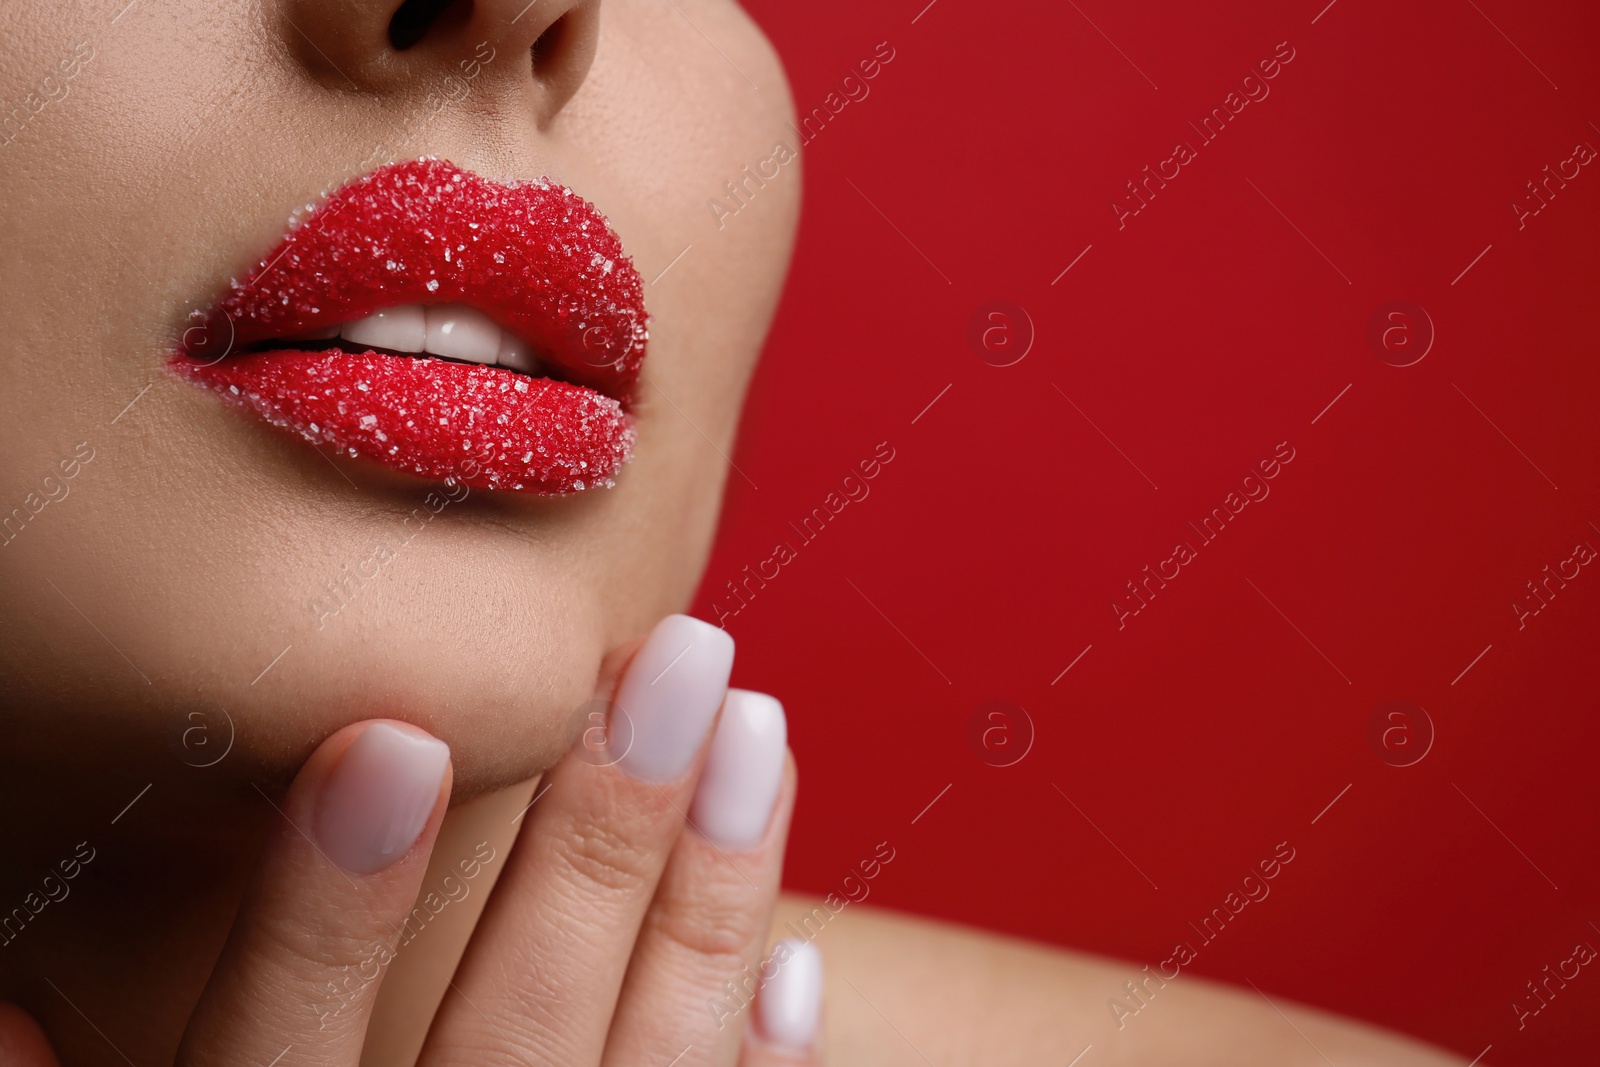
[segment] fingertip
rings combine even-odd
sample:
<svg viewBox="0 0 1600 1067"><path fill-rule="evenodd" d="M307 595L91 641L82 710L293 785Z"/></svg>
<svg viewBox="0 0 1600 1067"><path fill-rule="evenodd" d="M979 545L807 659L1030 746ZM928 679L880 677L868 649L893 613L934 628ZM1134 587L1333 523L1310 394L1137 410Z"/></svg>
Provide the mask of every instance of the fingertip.
<svg viewBox="0 0 1600 1067"><path fill-rule="evenodd" d="M44 1032L28 1013L15 1004L0 1003L0 1067L59 1067L59 1063Z"/></svg>
<svg viewBox="0 0 1600 1067"><path fill-rule="evenodd" d="M775 950L777 964L776 973L762 986L757 999L757 1025L760 1037L770 1044L793 1054L805 1053L815 1048L820 1030L823 993L823 963L820 951L809 941L793 938L780 941Z"/></svg>
<svg viewBox="0 0 1600 1067"><path fill-rule="evenodd" d="M408 938L402 927L416 900L448 798L451 769L449 746L418 727L394 720L374 719L348 725L325 740L304 764L281 805L273 803L281 818L276 836L267 842L221 956L190 1019L177 1062L263 1063L314 1031L322 1049L318 1063L354 1063L359 1057L367 1019L387 965Z"/></svg>
<svg viewBox="0 0 1600 1067"><path fill-rule="evenodd" d="M734 641L723 629L682 614L668 616L656 624L623 673L614 701L612 718L623 717L628 742L615 765L635 779L655 783L672 782L690 769L724 700L734 657Z"/></svg>
<svg viewBox="0 0 1600 1067"><path fill-rule="evenodd" d="M412 850L441 811L453 776L449 745L418 727L398 721L379 719L352 725L328 740L312 761L321 763L311 775L311 834L324 856L347 874L368 875L384 870Z"/></svg>
<svg viewBox="0 0 1600 1067"><path fill-rule="evenodd" d="M786 717L781 702L766 694L731 688L726 695L689 816L700 832L722 848L748 849L763 840L783 787L788 761Z"/></svg>

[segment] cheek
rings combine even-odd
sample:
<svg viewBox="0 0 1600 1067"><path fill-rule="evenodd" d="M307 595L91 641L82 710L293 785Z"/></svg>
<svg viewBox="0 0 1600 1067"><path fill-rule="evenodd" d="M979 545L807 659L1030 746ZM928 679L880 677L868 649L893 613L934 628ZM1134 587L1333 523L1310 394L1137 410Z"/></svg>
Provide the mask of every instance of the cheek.
<svg viewBox="0 0 1600 1067"><path fill-rule="evenodd" d="M686 609L707 559L725 486L745 476L729 465L740 408L784 280L797 219L802 172L799 158L761 169L781 140L794 145L786 87L774 54L735 4L709 6L703 28L738 67L763 88L760 93L729 93L727 64L667 4L602 7L602 44L587 83L571 104L573 122L605 123L614 147L600 166L572 176L573 184L605 190L595 200L614 221L646 284L651 336L640 393L636 455L606 507L627 513L619 539L605 543L611 633L623 640L641 633L662 613ZM724 198L723 227L705 204ZM739 200L727 200L726 185L745 181ZM649 528L648 540L630 532Z"/></svg>

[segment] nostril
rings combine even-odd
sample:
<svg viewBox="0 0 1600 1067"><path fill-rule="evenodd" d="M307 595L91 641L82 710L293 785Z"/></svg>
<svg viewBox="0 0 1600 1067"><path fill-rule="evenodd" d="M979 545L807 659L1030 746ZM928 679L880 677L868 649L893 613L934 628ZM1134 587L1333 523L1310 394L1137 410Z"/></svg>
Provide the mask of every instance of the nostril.
<svg viewBox="0 0 1600 1067"><path fill-rule="evenodd" d="M579 0L575 4L569 1L560 15L540 33L530 48L530 71L537 93L535 122L543 130L556 117L584 83L595 56L599 24L598 12L600 0Z"/></svg>
<svg viewBox="0 0 1600 1067"><path fill-rule="evenodd" d="M562 63L562 53L566 50L569 36L569 19L567 15L563 15L552 24L536 39L531 48L533 72L536 77L546 76Z"/></svg>
<svg viewBox="0 0 1600 1067"><path fill-rule="evenodd" d="M388 37L391 44L397 51L403 51L415 45L448 13L450 22L465 22L470 17L473 5L472 0L405 0L391 18L388 28Z"/></svg>

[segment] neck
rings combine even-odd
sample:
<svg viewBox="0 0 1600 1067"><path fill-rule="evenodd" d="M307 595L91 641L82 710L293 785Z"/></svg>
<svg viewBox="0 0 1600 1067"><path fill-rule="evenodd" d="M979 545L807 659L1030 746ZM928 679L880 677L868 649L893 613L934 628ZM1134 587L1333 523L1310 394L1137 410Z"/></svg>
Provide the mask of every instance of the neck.
<svg viewBox="0 0 1600 1067"><path fill-rule="evenodd" d="M0 997L21 1005L43 1027L63 1064L121 1067L172 1062L189 1017L229 933L249 874L267 832L280 815L274 806L287 783L257 785L240 761L209 763L205 752L142 751L128 744L104 747L104 758L77 752L65 767L19 754L0 788L6 848L0 859ZM369 1043L377 1064L411 1063L518 830L518 816L532 796L535 780L452 807L441 830L420 899L450 902L416 918L422 934L407 942L387 969ZM470 879L461 874L463 860L481 860Z"/></svg>
<svg viewBox="0 0 1600 1067"><path fill-rule="evenodd" d="M0 788L6 845L0 872L0 996L21 1005L41 1024L64 1064L99 1065L171 1063L190 1011L227 936L251 863L276 812L252 786L215 768L189 767L166 754L124 751L53 767L44 759L21 759Z"/></svg>

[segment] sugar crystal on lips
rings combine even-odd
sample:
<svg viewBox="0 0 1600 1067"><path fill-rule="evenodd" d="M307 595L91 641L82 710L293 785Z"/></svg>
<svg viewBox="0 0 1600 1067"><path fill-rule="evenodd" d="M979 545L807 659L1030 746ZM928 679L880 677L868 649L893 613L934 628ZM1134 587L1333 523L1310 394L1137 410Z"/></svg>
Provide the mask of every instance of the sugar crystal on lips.
<svg viewBox="0 0 1600 1067"><path fill-rule="evenodd" d="M289 235L228 291L174 363L174 368L286 429L410 473L488 488L561 493L607 484L630 455L634 434L627 406L648 342L641 279L602 216L569 190L545 181L494 183L441 161L426 159L381 168L348 184L292 222ZM385 308L450 303L473 306L532 347L555 378L538 378L499 367L336 348L302 351L288 338L359 320Z"/></svg>
<svg viewBox="0 0 1600 1067"><path fill-rule="evenodd" d="M191 361L178 366L181 372L199 377L272 423L357 457L372 459L432 481L452 478L475 488L563 493L610 485L617 470L630 459L636 431L618 401L567 382L530 378L488 366L454 365L450 375L432 378L428 360L332 350L319 352L275 351L231 357L209 367ZM540 419L518 417L538 406Z"/></svg>

